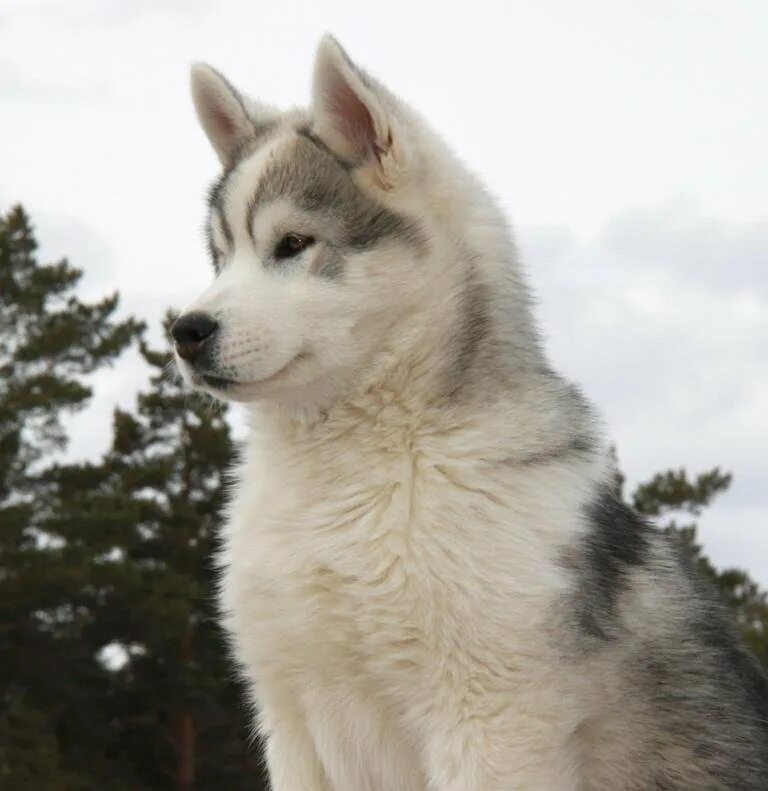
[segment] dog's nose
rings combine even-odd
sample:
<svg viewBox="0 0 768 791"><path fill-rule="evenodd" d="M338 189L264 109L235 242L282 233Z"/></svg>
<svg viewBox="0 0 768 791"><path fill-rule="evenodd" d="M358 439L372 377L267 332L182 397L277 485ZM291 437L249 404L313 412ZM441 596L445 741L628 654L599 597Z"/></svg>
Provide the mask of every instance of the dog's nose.
<svg viewBox="0 0 768 791"><path fill-rule="evenodd" d="M171 327L171 333L175 342L176 351L184 360L190 360L195 357L200 350L204 342L214 334L218 327L218 323L209 315L199 312L194 312L180 316Z"/></svg>

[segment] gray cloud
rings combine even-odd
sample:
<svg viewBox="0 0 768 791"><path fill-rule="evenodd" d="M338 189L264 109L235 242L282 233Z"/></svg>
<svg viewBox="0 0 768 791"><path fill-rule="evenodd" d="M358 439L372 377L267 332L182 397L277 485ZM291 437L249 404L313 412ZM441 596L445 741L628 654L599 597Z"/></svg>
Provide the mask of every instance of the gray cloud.
<svg viewBox="0 0 768 791"><path fill-rule="evenodd" d="M621 261L643 267L670 270L679 277L685 276L698 286L729 290L748 289L768 296L768 220L740 225L717 218L702 216L691 203L679 201L654 207L629 210L614 218L605 228L600 244L607 254Z"/></svg>

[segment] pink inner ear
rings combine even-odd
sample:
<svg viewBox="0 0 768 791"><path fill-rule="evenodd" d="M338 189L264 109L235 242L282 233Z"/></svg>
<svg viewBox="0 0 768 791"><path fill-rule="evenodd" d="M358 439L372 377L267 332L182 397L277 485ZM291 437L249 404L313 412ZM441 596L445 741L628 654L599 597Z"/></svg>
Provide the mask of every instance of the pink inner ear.
<svg viewBox="0 0 768 791"><path fill-rule="evenodd" d="M327 93L328 111L335 119L339 130L363 158L375 153L375 133L372 117L367 107L344 79L337 74Z"/></svg>
<svg viewBox="0 0 768 791"><path fill-rule="evenodd" d="M232 118L226 113L220 110L213 110L211 113L211 119L215 125L219 133L229 138L233 138L236 133L236 125Z"/></svg>

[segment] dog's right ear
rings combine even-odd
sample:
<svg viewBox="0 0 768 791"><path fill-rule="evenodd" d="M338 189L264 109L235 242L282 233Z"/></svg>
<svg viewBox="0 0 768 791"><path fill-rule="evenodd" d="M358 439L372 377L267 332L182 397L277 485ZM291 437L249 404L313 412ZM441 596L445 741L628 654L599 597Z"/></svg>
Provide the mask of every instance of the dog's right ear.
<svg viewBox="0 0 768 791"><path fill-rule="evenodd" d="M408 151L405 130L393 111L394 98L355 65L336 40L327 34L319 43L315 63L312 110L314 131L330 150L344 160L371 173L375 182L384 189L390 189L396 183L399 173L407 167Z"/></svg>
<svg viewBox="0 0 768 791"><path fill-rule="evenodd" d="M191 89L194 105L202 127L223 165L230 164L239 150L250 140L257 136L258 130L248 110L246 100L218 71L204 63L194 63L191 69Z"/></svg>

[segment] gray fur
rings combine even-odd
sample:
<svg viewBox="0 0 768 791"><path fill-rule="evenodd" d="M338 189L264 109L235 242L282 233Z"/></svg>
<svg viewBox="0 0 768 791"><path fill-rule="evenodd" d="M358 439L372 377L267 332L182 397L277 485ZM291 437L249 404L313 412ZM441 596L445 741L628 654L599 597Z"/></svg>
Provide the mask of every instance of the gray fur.
<svg viewBox="0 0 768 791"><path fill-rule="evenodd" d="M249 219L259 206L285 197L306 211L325 216L334 230L337 245L359 251L369 249L388 240L423 248L426 242L418 227L410 220L392 211L363 194L355 185L347 168L323 146L317 145L310 136L299 134L290 144L290 149L266 166L250 203ZM341 273L337 265L330 270L335 276Z"/></svg>
<svg viewBox="0 0 768 791"><path fill-rule="evenodd" d="M574 611L580 628L587 635L604 640L615 639L616 604L627 584L628 571L647 562L649 527L607 487L595 494L585 514L590 528L583 540L577 597Z"/></svg>
<svg viewBox="0 0 768 791"><path fill-rule="evenodd" d="M248 234L253 239L253 217L259 206L281 199L288 199L305 211L322 215L326 220L332 237L323 258L313 270L316 275L330 279L341 278L344 268L344 249L362 251L390 241L410 245L423 254L427 245L426 238L415 222L390 210L362 193L356 186L351 176L352 167L334 154L303 124L295 131L296 137L281 156L265 168L248 206ZM216 213L228 245L233 244L233 235L224 207L227 185L232 174L243 161L256 152L279 126L272 124L262 135L240 151L224 169L209 191L208 203L211 213ZM212 241L209 222L207 230L209 251L216 269L218 256Z"/></svg>
<svg viewBox="0 0 768 791"><path fill-rule="evenodd" d="M307 139L320 149L336 160L342 169L350 171L354 169L355 165L353 163L341 158L336 154L317 136L309 125L299 127L296 132Z"/></svg>
<svg viewBox="0 0 768 791"><path fill-rule="evenodd" d="M599 449L594 438L588 435L580 435L576 434L561 444L556 444L548 449L529 453L519 458L513 457L506 459L502 463L531 465L548 464L567 461L579 457L583 457L595 452Z"/></svg>
<svg viewBox="0 0 768 791"><path fill-rule="evenodd" d="M269 140L278 130L280 125L278 121L258 122L254 120L247 110L241 96L221 74L220 78L225 81L250 120L253 127L253 136L236 150L208 191L207 201L210 213L205 230L209 252L215 269L219 268L219 254L214 245L211 230L210 215L216 214L228 245L233 245L234 236L225 211L225 196L228 182L232 174L244 160L251 156Z"/></svg>
<svg viewBox="0 0 768 791"><path fill-rule="evenodd" d="M232 246L234 238L232 230L227 219L223 204L224 187L229 173L225 171L221 178L212 187L210 193L209 203L211 214L215 213L218 217L222 231L224 235L228 245ZM212 237L209 220L207 231L209 239L209 245L211 253L214 258L218 257L213 246Z"/></svg>
<svg viewBox="0 0 768 791"><path fill-rule="evenodd" d="M446 378L448 385L448 399L455 399L461 388L465 386L470 378L469 373L477 366L480 357L491 343L491 322L488 289L479 277L474 266L468 266L460 307L461 319L456 329L456 333L450 351L453 359L447 367Z"/></svg>
<svg viewBox="0 0 768 791"><path fill-rule="evenodd" d="M594 714L577 735L577 745L587 756L583 789L589 789L743 791L768 788L768 680L756 661L744 649L718 596L680 556L668 537L656 531L606 489L597 493L585 516L589 529L576 555L569 551L567 564L573 573L573 593L563 609L572 620L573 652L564 659L573 672L600 680L601 691L592 707ZM651 608L646 598L650 595L659 605Z"/></svg>
<svg viewBox="0 0 768 791"><path fill-rule="evenodd" d="M314 274L324 278L333 280L338 279L343 275L344 269L344 257L342 251L336 247L328 247L313 269Z"/></svg>

